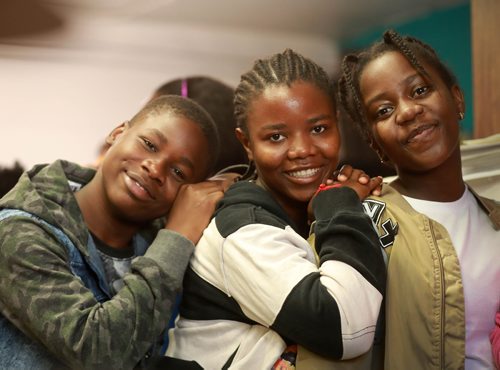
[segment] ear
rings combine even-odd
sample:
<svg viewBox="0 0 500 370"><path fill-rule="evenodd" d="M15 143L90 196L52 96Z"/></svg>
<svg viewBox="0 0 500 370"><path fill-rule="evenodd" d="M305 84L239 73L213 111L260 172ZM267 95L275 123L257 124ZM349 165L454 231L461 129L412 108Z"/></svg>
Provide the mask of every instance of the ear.
<svg viewBox="0 0 500 370"><path fill-rule="evenodd" d="M243 131L241 128L236 128L235 131L237 139L238 139L244 148L250 161L253 160L253 153L250 147L250 141L248 137Z"/></svg>
<svg viewBox="0 0 500 370"><path fill-rule="evenodd" d="M130 126L129 121L125 121L114 129L111 132L106 138L106 143L110 146L114 144L119 137L127 130L128 130Z"/></svg>
<svg viewBox="0 0 500 370"><path fill-rule="evenodd" d="M458 85L453 85L451 89L452 96L455 102L458 112L457 111L457 115L458 117L458 113L465 113L465 101L464 96L462 91Z"/></svg>

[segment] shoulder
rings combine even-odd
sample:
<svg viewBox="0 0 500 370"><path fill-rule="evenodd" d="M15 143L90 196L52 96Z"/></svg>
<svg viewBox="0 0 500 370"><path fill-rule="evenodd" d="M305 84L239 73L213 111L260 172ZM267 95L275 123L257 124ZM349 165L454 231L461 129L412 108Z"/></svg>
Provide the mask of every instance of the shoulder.
<svg viewBox="0 0 500 370"><path fill-rule="evenodd" d="M383 190L381 196L371 196L367 198L362 202L364 211L372 220L378 226L384 217L390 216L394 217L400 212L408 212L412 210L411 206L406 201L399 192L398 192L388 184L384 184Z"/></svg>
<svg viewBox="0 0 500 370"><path fill-rule="evenodd" d="M16 216L3 219L0 223L0 233L1 237L0 248L0 253L2 262L9 264L13 263L12 257L16 261L35 261L40 260L39 266L45 266L47 261L44 259L48 256L57 256L57 259L67 259L67 255L66 250L48 224L39 222L34 218L27 216Z"/></svg>
<svg viewBox="0 0 500 370"><path fill-rule="evenodd" d="M29 178L33 180L52 180L73 181L81 185L83 185L89 182L95 174L95 170L91 168L85 167L75 163L64 160L57 160L50 164L38 164L28 171Z"/></svg>
<svg viewBox="0 0 500 370"><path fill-rule="evenodd" d="M218 230L223 237L230 235L242 227L252 224L264 224L284 229L290 223L287 216L282 209L267 191L253 183L247 182L233 184L224 197L217 208L215 215L215 222Z"/></svg>
<svg viewBox="0 0 500 370"><path fill-rule="evenodd" d="M255 224L262 224L276 227L284 229L289 224L279 217L255 205L249 204L240 204L225 209L216 216L215 221L218 229L222 236L226 237L241 228L248 225Z"/></svg>
<svg viewBox="0 0 500 370"><path fill-rule="evenodd" d="M467 186L471 193L473 194L482 210L487 214L495 230L500 230L500 202L496 200L487 198L480 196L468 183Z"/></svg>
<svg viewBox="0 0 500 370"><path fill-rule="evenodd" d="M399 225L401 217L409 217L412 212L414 211L401 195L393 188L385 184L382 195L378 197L372 196L362 202L364 211L371 219L378 233L380 242L384 249L393 245L397 234L399 233Z"/></svg>

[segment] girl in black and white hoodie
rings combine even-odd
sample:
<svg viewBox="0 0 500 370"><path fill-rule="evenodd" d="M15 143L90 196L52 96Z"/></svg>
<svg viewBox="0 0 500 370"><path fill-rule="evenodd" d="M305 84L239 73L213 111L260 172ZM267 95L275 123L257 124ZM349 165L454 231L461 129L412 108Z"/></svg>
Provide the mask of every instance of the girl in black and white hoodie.
<svg viewBox="0 0 500 370"><path fill-rule="evenodd" d="M228 189L211 222L197 246L185 277L180 316L171 332L167 356L192 362L193 368L199 365L207 369L266 369L295 364L296 345L307 350L332 359L352 359L369 351L372 345L385 282L385 267L377 235L369 217L365 215L360 201L380 185L380 178L368 179L361 171L348 169L343 175L348 179L340 184L320 186L337 167L340 142L332 91L327 74L318 66L290 49L265 60L258 60L251 71L243 75L235 95L235 111L238 124L237 135L245 148L256 172L251 181L240 181ZM316 251L307 241L310 227L307 217L307 204L316 193L312 206L315 217Z"/></svg>

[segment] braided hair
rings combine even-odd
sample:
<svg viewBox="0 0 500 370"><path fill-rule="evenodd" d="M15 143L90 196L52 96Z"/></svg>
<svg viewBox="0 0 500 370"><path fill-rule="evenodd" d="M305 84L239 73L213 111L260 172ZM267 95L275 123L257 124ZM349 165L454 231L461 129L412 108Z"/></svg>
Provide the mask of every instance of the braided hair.
<svg viewBox="0 0 500 370"><path fill-rule="evenodd" d="M312 61L290 49L286 49L284 52L275 54L267 59L260 59L255 62L253 68L241 76L241 80L235 91L234 105L237 127L241 128L244 133L248 135L247 119L249 107L254 99L258 97L267 88L271 86L285 85L289 86L293 83L298 81L309 82L323 91L334 100L334 96L330 80L326 72L322 68Z"/></svg>
<svg viewBox="0 0 500 370"><path fill-rule="evenodd" d="M340 107L356 125L366 139L371 142L371 134L370 127L362 101L360 89L360 77L367 64L388 52L395 51L401 53L415 69L419 73L425 78L430 79L429 74L424 67L422 61L433 67L438 73L447 87L450 88L458 83L455 76L447 66L441 61L433 48L427 44L415 38L407 36L402 36L393 30L389 30L384 33L382 40L373 44L371 47L357 54L350 54L344 57L341 67L341 76L338 82L338 98Z"/></svg>
<svg viewBox="0 0 500 370"><path fill-rule="evenodd" d="M263 93L266 88L273 86L285 85L290 87L295 81L307 82L312 84L324 92L332 99L332 102L335 106L335 98L332 85L328 76L324 69L309 59L290 49L286 49L284 52L275 54L266 59L258 59L254 64L252 69L241 76L241 80L235 91L234 104L234 109L237 126L248 136L248 131L247 120L249 107L253 101ZM249 166L247 170L241 179L243 180L256 177L254 161L250 161Z"/></svg>

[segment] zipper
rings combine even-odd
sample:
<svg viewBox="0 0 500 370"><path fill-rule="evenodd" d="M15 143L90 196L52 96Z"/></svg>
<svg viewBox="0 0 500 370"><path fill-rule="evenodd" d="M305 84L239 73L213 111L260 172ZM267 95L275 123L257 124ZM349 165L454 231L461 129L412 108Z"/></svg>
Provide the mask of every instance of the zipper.
<svg viewBox="0 0 500 370"><path fill-rule="evenodd" d="M433 226L431 222L427 221L429 223L429 227L436 250L438 257L440 271L441 285L441 303L440 326L441 335L440 340L440 355L439 362L440 360L439 368L444 370L444 334L445 328L444 330L445 312L445 283L444 268L442 258L435 235Z"/></svg>

